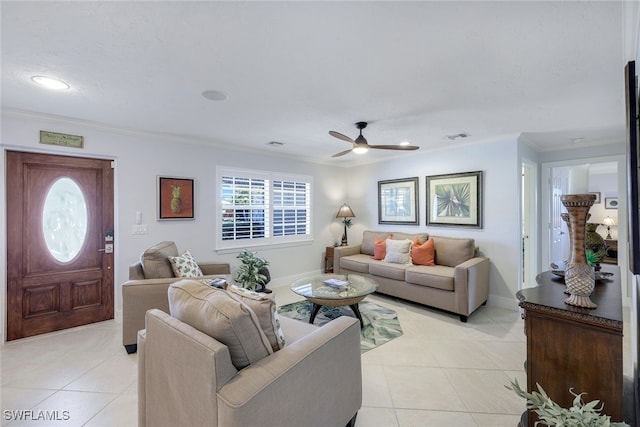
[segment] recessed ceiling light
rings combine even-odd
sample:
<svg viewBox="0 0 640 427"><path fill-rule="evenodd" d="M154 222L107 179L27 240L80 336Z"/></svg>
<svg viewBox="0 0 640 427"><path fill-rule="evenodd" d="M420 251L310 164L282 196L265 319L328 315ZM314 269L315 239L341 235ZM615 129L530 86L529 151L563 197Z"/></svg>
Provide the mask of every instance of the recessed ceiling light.
<svg viewBox="0 0 640 427"><path fill-rule="evenodd" d="M50 89L57 90L64 90L69 89L70 86L66 83L62 81L52 78L44 76L32 76L32 81L40 85Z"/></svg>
<svg viewBox="0 0 640 427"><path fill-rule="evenodd" d="M410 145L410 142L408 141L403 141L398 144L401 146L405 146Z"/></svg>
<svg viewBox="0 0 640 427"><path fill-rule="evenodd" d="M207 99L213 101L224 101L228 99L228 95L225 92L217 90L207 90L203 92L202 91L202 96Z"/></svg>
<svg viewBox="0 0 640 427"><path fill-rule="evenodd" d="M570 141L575 144L576 144L584 142L585 138L583 137L576 137L578 138L574 138Z"/></svg>

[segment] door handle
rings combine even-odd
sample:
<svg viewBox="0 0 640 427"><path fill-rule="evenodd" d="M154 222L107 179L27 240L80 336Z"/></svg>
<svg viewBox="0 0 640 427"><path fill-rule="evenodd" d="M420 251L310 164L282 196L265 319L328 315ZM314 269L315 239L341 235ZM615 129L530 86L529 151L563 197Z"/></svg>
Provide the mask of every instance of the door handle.
<svg viewBox="0 0 640 427"><path fill-rule="evenodd" d="M99 252L109 253L113 253L113 244L105 244L105 248L98 249Z"/></svg>

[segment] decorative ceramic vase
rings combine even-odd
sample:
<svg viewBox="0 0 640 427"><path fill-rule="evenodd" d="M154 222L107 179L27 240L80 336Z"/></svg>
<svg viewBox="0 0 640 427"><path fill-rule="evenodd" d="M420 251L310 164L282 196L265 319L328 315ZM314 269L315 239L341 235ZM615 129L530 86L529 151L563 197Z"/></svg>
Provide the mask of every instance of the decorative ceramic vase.
<svg viewBox="0 0 640 427"><path fill-rule="evenodd" d="M588 264L586 260L585 247L585 228L589 210L595 200L595 194L571 194L561 196L561 202L566 208L568 212L570 226L569 227L571 254L570 260L565 270L565 283L570 296L565 299L565 303L576 306L590 308L598 307L589 298L595 287L595 276L594 271Z"/></svg>
<svg viewBox="0 0 640 427"><path fill-rule="evenodd" d="M606 254L606 245L604 240L602 236L596 232L597 227L601 224L593 223L587 223L586 226L585 244L585 248L593 252L595 260L595 267L596 271L600 271L600 262L605 258Z"/></svg>

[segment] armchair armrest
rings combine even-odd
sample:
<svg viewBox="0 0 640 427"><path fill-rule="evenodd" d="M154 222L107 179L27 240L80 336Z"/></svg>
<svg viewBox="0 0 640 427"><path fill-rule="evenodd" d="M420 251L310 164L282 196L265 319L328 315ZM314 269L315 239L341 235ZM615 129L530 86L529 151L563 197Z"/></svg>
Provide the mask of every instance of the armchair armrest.
<svg viewBox="0 0 640 427"><path fill-rule="evenodd" d="M334 273L339 274L340 272L340 258L344 256L355 255L361 253L361 245L355 245L351 246L342 246L334 247L334 258L333 262L334 268Z"/></svg>
<svg viewBox="0 0 640 427"><path fill-rule="evenodd" d="M230 274L230 263L225 263L207 262L205 263L198 263L198 264L202 271L204 275L226 275Z"/></svg>
<svg viewBox="0 0 640 427"><path fill-rule="evenodd" d="M362 399L361 355L360 344L360 324L355 318L341 317L336 319L269 356L242 370L218 391L218 408L220 425L321 426L345 426L361 407ZM291 395L291 399L282 398Z"/></svg>
<svg viewBox="0 0 640 427"><path fill-rule="evenodd" d="M471 314L475 309L487 301L489 292L489 277L490 263L489 258L483 257L474 257L458 265L454 269L454 284L456 296L456 302L459 313Z"/></svg>
<svg viewBox="0 0 640 427"><path fill-rule="evenodd" d="M169 285L177 280L176 278L166 278L164 279L152 279L130 280L122 284L122 319L123 329L122 336L123 344L129 353L135 352L135 347L128 347L136 344L137 332L145 328L145 314L149 309L156 308L165 312L169 312L168 298L167 293Z"/></svg>

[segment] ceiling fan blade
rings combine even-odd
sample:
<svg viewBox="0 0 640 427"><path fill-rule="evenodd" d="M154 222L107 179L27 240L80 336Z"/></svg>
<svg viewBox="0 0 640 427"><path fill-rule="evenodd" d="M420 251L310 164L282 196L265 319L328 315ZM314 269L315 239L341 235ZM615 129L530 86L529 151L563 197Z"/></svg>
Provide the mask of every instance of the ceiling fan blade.
<svg viewBox="0 0 640 427"><path fill-rule="evenodd" d="M338 132L333 131L329 131L329 134L334 137L345 141L347 142L354 143L354 140L349 137Z"/></svg>
<svg viewBox="0 0 640 427"><path fill-rule="evenodd" d="M376 149L397 150L416 150L420 148L419 146L404 145L369 145L369 148Z"/></svg>
<svg viewBox="0 0 640 427"><path fill-rule="evenodd" d="M330 157L339 157L349 153L353 150L352 149L348 149L348 150L343 151L335 154Z"/></svg>

